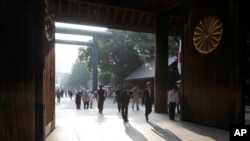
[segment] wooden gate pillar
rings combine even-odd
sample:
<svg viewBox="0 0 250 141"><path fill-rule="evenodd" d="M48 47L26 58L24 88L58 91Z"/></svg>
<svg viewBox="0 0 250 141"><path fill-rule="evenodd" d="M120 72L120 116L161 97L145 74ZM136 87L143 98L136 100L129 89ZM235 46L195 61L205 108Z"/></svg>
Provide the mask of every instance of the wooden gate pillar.
<svg viewBox="0 0 250 141"><path fill-rule="evenodd" d="M156 22L157 20L156 33L156 42L155 55L156 53L155 60L155 82L154 86L155 98L155 112L160 113L167 113L167 82L168 62L168 24L167 13L163 12L158 12Z"/></svg>

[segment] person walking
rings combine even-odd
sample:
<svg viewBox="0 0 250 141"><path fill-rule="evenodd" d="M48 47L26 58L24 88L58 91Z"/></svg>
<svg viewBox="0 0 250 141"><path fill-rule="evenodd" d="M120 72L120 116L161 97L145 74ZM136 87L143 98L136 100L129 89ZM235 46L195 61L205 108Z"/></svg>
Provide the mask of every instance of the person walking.
<svg viewBox="0 0 250 141"><path fill-rule="evenodd" d="M124 121L124 122L128 122L128 107L129 103L132 93L132 91L125 91L127 90L123 91L120 97L120 98L119 102L120 100L120 105L122 117Z"/></svg>
<svg viewBox="0 0 250 141"><path fill-rule="evenodd" d="M105 102L106 93L104 89L102 87L104 86L100 85L99 86L99 90L98 88L97 94L98 108L100 114L102 114L103 110L104 100Z"/></svg>
<svg viewBox="0 0 250 141"><path fill-rule="evenodd" d="M140 91L138 85L137 85L133 88L131 89L133 90L131 90L133 94L132 98L133 100L132 105L132 109L134 109L134 105L136 105L136 109L139 110L140 110L139 107L139 103Z"/></svg>
<svg viewBox="0 0 250 141"><path fill-rule="evenodd" d="M80 109L81 103L81 95L80 91L78 91L75 98L76 109Z"/></svg>
<svg viewBox="0 0 250 141"><path fill-rule="evenodd" d="M60 91L61 98L63 98L64 94L64 90L61 86Z"/></svg>
<svg viewBox="0 0 250 141"><path fill-rule="evenodd" d="M175 120L175 111L176 107L179 102L179 100L178 87L176 86L174 86L172 90L172 92L171 90L168 94L168 100L169 116L170 120Z"/></svg>
<svg viewBox="0 0 250 141"><path fill-rule="evenodd" d="M70 90L72 89L68 90L68 94L71 100L72 100L73 94L72 90Z"/></svg>
<svg viewBox="0 0 250 141"><path fill-rule="evenodd" d="M152 88L152 84L151 82L147 82L147 87L143 92L142 101L142 105L146 104L145 105L145 114L146 120L148 123L148 117L149 115L152 111L152 106L154 103L154 90Z"/></svg>
<svg viewBox="0 0 250 141"><path fill-rule="evenodd" d="M60 91L58 88L56 91L57 103L60 103L61 96Z"/></svg>
<svg viewBox="0 0 250 141"><path fill-rule="evenodd" d="M83 99L84 109L88 109L89 107L89 103L90 99L88 93L85 91L83 95Z"/></svg>
<svg viewBox="0 0 250 141"><path fill-rule="evenodd" d="M121 107L120 106L120 97L122 93L121 85L118 85L117 88L116 92L115 90L115 95L117 103L118 112L120 112Z"/></svg>
<svg viewBox="0 0 250 141"><path fill-rule="evenodd" d="M93 108L93 104L95 96L94 95L92 92L92 91L89 92L89 96L90 102L89 100L90 108Z"/></svg>

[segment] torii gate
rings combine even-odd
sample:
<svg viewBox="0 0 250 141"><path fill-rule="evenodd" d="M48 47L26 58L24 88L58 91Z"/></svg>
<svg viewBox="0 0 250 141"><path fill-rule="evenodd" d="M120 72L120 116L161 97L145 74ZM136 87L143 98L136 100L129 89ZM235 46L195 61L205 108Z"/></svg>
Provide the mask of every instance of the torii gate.
<svg viewBox="0 0 250 141"><path fill-rule="evenodd" d="M93 31L81 29L75 29L63 27L56 27L56 33L70 34L79 35L85 35L92 36L93 38L93 42L88 42L76 41L72 41L66 40L56 39L56 43L67 44L82 45L91 46L93 47L92 52L92 64L93 70L92 77L93 75L92 82L92 90L95 91L98 89L98 68L98 44L97 42L99 37L111 37L112 35L112 33L111 32L107 32Z"/></svg>

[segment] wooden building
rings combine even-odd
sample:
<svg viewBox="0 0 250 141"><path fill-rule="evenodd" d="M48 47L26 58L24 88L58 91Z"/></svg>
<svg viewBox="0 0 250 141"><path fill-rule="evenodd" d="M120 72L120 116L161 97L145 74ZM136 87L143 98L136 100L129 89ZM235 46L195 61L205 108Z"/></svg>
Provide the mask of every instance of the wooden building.
<svg viewBox="0 0 250 141"><path fill-rule="evenodd" d="M54 97L55 81L55 51L54 47L55 39L55 21L91 25L119 29L155 33L156 37L155 77L154 84L156 96L154 113L166 113L165 91L166 92L168 62L168 35L177 35L182 37L183 45L182 79L181 83L182 89L182 120L228 129L230 124L245 124L244 96L249 96L250 80L250 44L249 26L250 17L246 1L241 0L121 0L36 0L16 1L2 0L0 4L1 45L0 52L1 59L0 64L1 68L0 75L0 141L44 141L47 134L55 128L55 101Z"/></svg>
<svg viewBox="0 0 250 141"><path fill-rule="evenodd" d="M139 88L142 89L146 88L146 83L149 81L153 83L154 85L155 71L155 59L151 59L150 61L144 64L143 64L127 76L124 80L128 88L132 88L136 85L138 85ZM166 72L168 75L166 87L168 88L172 88L173 85L176 85L176 83L179 79L180 81L180 75L178 71L178 66L177 68L178 61L176 56L174 56L168 58L168 71Z"/></svg>

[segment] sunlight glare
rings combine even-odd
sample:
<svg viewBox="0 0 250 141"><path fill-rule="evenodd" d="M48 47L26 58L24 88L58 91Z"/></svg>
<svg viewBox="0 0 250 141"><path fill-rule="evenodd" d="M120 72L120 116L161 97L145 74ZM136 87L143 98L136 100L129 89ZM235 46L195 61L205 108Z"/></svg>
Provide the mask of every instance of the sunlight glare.
<svg viewBox="0 0 250 141"><path fill-rule="evenodd" d="M73 41L81 41L86 42L94 40L93 39L93 37L91 36L77 35L69 34L55 33L55 39L59 39Z"/></svg>
<svg viewBox="0 0 250 141"><path fill-rule="evenodd" d="M62 27L69 28L78 29L82 29L94 31L104 31L102 32L107 31L107 28L103 27L88 26L84 25L71 24L67 23L55 22L56 27Z"/></svg>
<svg viewBox="0 0 250 141"><path fill-rule="evenodd" d="M55 48L56 56L55 55L56 59L56 72L63 73L70 73L73 65L75 61L76 60L78 55L78 51L79 47L81 47L82 46L74 45L68 45L60 44L56 44Z"/></svg>

